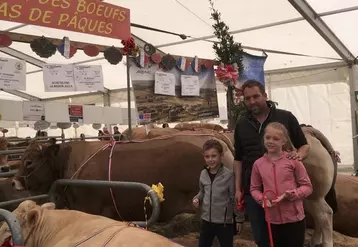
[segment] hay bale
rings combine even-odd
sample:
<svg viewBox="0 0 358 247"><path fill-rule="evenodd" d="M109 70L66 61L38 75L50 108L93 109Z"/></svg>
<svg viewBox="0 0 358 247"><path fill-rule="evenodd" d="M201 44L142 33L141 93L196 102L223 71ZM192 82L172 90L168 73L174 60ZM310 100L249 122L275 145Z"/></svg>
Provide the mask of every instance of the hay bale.
<svg viewBox="0 0 358 247"><path fill-rule="evenodd" d="M257 247L252 238L251 230L249 222L245 222L243 231L240 235L236 235L234 241L234 247ZM352 238L336 232L333 232L334 247L354 247L358 246L358 238ZM199 233L191 233L187 235L179 237L173 238L174 241L187 247L197 247L198 245ZM308 244L311 238L313 233L313 229L307 229L306 234L306 244ZM214 241L213 247L219 247L218 243Z"/></svg>
<svg viewBox="0 0 358 247"><path fill-rule="evenodd" d="M175 217L167 224L158 224L154 226L149 230L151 230L172 239L174 241L187 247L197 247L198 243L200 227L200 219L198 215L192 214L182 214ZM236 235L234 240L235 244L234 247L257 247L253 240L252 235L250 223L245 221L243 230L240 235ZM346 236L335 231L333 234L334 243L334 247L358 247L358 238L354 238ZM306 243L309 243L313 233L313 229L306 229ZM213 247L219 247L218 241L214 241Z"/></svg>
<svg viewBox="0 0 358 247"><path fill-rule="evenodd" d="M200 218L198 215L194 214L183 213L176 216L168 223L160 223L156 224L151 227L150 228L151 231L155 232L168 238L173 238L187 235L193 232L199 232L200 228Z"/></svg>

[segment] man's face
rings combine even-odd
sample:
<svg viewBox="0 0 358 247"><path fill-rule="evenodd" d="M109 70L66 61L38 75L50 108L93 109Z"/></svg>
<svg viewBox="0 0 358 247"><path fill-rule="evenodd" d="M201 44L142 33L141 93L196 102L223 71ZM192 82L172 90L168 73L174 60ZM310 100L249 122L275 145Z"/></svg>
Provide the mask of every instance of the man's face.
<svg viewBox="0 0 358 247"><path fill-rule="evenodd" d="M263 110L266 107L267 95L266 93L262 93L259 88L260 87L254 86L255 87L248 88L247 87L243 93L244 95L244 102L250 112L254 115L259 115Z"/></svg>

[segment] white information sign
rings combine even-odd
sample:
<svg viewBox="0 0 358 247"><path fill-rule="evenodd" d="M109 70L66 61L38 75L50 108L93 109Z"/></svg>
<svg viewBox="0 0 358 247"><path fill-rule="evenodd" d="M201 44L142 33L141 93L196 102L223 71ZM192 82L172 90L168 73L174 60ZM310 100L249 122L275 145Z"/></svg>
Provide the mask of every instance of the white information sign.
<svg viewBox="0 0 358 247"><path fill-rule="evenodd" d="M26 62L21 60L14 59L8 58L0 58L0 88L2 89L17 90L26 90Z"/></svg>
<svg viewBox="0 0 358 247"><path fill-rule="evenodd" d="M175 78L174 74L157 71L155 74L155 81L154 92L155 94L159 94L166 95L175 96Z"/></svg>
<svg viewBox="0 0 358 247"><path fill-rule="evenodd" d="M76 65L73 67L74 73L74 79L76 87L76 91L103 91L104 89L102 66L100 65Z"/></svg>
<svg viewBox="0 0 358 247"><path fill-rule="evenodd" d="M184 96L200 96L200 87L199 78L198 76L188 75L181 75L181 95Z"/></svg>
<svg viewBox="0 0 358 247"><path fill-rule="evenodd" d="M43 67L43 78L45 86L45 91L48 92L71 92L76 91L75 88L73 68L73 65L57 64L45 64Z"/></svg>
<svg viewBox="0 0 358 247"><path fill-rule="evenodd" d="M42 102L30 101L24 101L23 104L23 120L28 121L38 121L42 120L42 116L45 116L44 104Z"/></svg>

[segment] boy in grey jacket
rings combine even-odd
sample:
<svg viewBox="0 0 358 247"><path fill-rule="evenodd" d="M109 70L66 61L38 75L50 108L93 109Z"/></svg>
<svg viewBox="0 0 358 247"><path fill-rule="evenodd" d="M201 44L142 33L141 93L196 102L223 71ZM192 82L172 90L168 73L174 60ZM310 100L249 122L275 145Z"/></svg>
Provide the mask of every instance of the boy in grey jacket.
<svg viewBox="0 0 358 247"><path fill-rule="evenodd" d="M201 211L201 216L202 222L199 241L199 247L211 247L215 236L218 238L221 247L233 247L234 227L239 228L239 223L244 222L244 215L238 212L234 198L235 192L235 184L233 172L223 166L221 160L223 153L223 148L220 142L216 140L208 140L203 147L203 154L206 164L205 169L200 173L199 192L193 199L193 204L197 209L200 205ZM233 226L234 220L234 214L237 225Z"/></svg>

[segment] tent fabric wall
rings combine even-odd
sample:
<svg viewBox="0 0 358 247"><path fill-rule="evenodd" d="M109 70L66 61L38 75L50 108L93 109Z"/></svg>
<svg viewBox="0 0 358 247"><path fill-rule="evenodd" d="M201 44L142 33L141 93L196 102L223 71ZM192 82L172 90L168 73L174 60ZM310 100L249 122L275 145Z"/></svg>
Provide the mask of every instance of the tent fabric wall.
<svg viewBox="0 0 358 247"><path fill-rule="evenodd" d="M344 68L318 69L307 71L272 74L267 76L266 80L269 90L270 98L274 101L278 102L279 108L289 110L296 116L300 123L309 124L318 129L330 140L334 148L341 153L342 165L353 165L354 162L353 153L352 130L350 100L348 80L348 70L345 66Z"/></svg>

